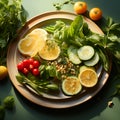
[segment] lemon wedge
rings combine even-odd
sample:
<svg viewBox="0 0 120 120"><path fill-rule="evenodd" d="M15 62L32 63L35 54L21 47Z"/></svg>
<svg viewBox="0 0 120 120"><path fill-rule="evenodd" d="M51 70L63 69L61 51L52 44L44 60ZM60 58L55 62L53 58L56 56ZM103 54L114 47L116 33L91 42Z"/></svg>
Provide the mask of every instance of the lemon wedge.
<svg viewBox="0 0 120 120"><path fill-rule="evenodd" d="M78 78L74 76L69 76L71 77L67 77L62 83L62 88L63 92L67 95L75 95L79 93L82 89L82 87Z"/></svg>
<svg viewBox="0 0 120 120"><path fill-rule="evenodd" d="M80 81L81 84L86 87L92 87L96 85L98 80L98 76L96 72L94 72L96 71L91 68L82 68L82 69L79 74L78 77Z"/></svg>
<svg viewBox="0 0 120 120"><path fill-rule="evenodd" d="M60 53L60 47L56 44L58 43L56 43L52 40L47 40L45 45L39 52L39 54L42 59L49 60L53 60L57 59Z"/></svg>
<svg viewBox="0 0 120 120"><path fill-rule="evenodd" d="M44 47L45 43L45 42L47 39L47 33L44 29L38 28L35 29L31 32L28 34L22 39L18 42L18 49L20 52L21 53L25 55L30 56L32 57L36 55L38 51L39 51Z"/></svg>

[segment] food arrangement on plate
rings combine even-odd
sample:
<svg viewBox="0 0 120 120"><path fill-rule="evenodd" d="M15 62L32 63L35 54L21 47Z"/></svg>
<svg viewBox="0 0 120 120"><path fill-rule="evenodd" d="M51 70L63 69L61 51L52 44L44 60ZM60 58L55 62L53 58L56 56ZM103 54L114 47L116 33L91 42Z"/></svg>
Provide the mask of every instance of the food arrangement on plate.
<svg viewBox="0 0 120 120"><path fill-rule="evenodd" d="M13 2L13 6L17 5L18 11L11 7L11 2L5 2L6 7L2 7L8 12L7 16L4 12L0 12L5 16L2 22L2 28L7 28L3 26L9 26L9 29L3 29L4 33L13 33L11 37L7 34L6 34L8 39L2 39L1 46L2 49L1 54L1 61L2 65L6 60L4 59L6 52L4 51L8 45L9 42L10 44L7 55L7 68L1 65L1 71L0 75L2 80L6 77L8 71L11 81L16 89L26 98L34 103L47 107L54 108L63 108L70 107L81 104L86 101L90 99L100 91L107 81L111 70L111 59L118 67L120 58L119 35L120 28L120 24L114 22L112 18L105 19L105 24L101 24L100 28L92 21L102 20L102 9L94 7L90 10L87 9L88 3L80 1L76 2L72 0L67 0L61 3L57 3L53 4L57 11L45 13L39 15L26 22L26 17L27 17L23 8L19 2ZM70 12L60 11L64 5L68 4L72 4L75 14ZM25 23L18 33L16 35L16 29ZM11 22L6 22L5 18L9 18ZM79 14L83 14L86 16L79 16ZM114 93L117 94L118 90ZM0 3L3 5L3 1ZM19 22L19 25L15 24ZM12 27L14 23L15 27ZM88 16L89 18L84 17ZM11 41L14 39L14 42ZM2 32L2 36L4 37ZM118 74L119 69L117 71ZM9 7L11 10L10 12Z"/></svg>
<svg viewBox="0 0 120 120"><path fill-rule="evenodd" d="M19 32L18 36L15 42L12 42L8 50L7 62L8 70L11 80L16 89L26 98L36 104L51 108L66 108L78 105L83 103L87 101L97 94L100 91L107 81L111 70L111 61L112 59L111 54L117 57L117 49L113 49L118 47L111 47L118 45L113 40L114 38L110 31L113 29L111 19L108 19L111 25L110 30L108 30L107 37L103 32L95 23L88 18L81 15L77 15L73 13L62 11L54 11L41 14L33 18L26 23Z"/></svg>
<svg viewBox="0 0 120 120"><path fill-rule="evenodd" d="M17 47L19 51L24 57L24 59L23 59L17 63L17 68L19 72L19 73L16 77L18 81L22 84L31 88L39 95L43 95L44 93L51 94L56 96L56 92L58 97L61 93L65 95L65 96L69 96L78 95L92 88L97 85L98 82L103 69L107 71L109 70L109 62L107 54L102 50L100 45L101 41L100 40L104 39L103 35L93 32L85 21L82 15L78 15L70 24L66 24L63 20L58 20L53 24L40 28L36 28L32 30L32 31L28 33L20 40L19 39L18 45ZM106 61L105 65L104 62L102 56Z"/></svg>

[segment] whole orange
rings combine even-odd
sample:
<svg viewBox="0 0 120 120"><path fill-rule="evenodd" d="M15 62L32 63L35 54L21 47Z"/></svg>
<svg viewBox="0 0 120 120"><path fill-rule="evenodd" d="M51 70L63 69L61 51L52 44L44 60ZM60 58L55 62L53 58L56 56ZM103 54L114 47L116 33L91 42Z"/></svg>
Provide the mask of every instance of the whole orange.
<svg viewBox="0 0 120 120"><path fill-rule="evenodd" d="M79 2L75 2L74 7L74 11L78 14L82 14L86 12L87 10L87 6L86 2L77 1Z"/></svg>
<svg viewBox="0 0 120 120"><path fill-rule="evenodd" d="M92 8L89 13L89 17L93 20L95 21L101 19L102 17L102 10L99 8Z"/></svg>

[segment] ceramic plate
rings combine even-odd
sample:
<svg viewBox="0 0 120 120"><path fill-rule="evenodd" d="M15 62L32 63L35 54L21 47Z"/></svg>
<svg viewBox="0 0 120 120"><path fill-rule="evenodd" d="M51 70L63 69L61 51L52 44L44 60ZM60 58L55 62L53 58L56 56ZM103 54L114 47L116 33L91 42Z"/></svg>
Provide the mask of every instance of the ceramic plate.
<svg viewBox="0 0 120 120"><path fill-rule="evenodd" d="M33 30L33 29L41 27L44 27L48 25L53 24L58 20L61 20L68 24L72 22L76 16L74 13L65 12L63 11L58 11L60 12L54 11L56 12L50 12L38 15L27 22L19 32L19 34L16 40L10 44L8 51L7 58L7 65L10 78L14 86L25 98L34 103L38 105L39 105L50 108L67 108L82 104L83 103L89 100L99 92L105 84L106 83L109 76L109 73L103 70L102 66L99 66L97 72L99 76L99 81L96 86L88 90L84 90L79 94L75 96L65 96L62 92L56 95L45 94L44 96L40 96L38 95L34 92L22 85L17 81L15 76L18 74L17 65L21 60L25 59L25 56L21 55L18 50L17 45L20 39ZM94 32L101 34L103 34L102 30L92 21L89 19L85 17L84 16L84 20L88 23L90 29Z"/></svg>

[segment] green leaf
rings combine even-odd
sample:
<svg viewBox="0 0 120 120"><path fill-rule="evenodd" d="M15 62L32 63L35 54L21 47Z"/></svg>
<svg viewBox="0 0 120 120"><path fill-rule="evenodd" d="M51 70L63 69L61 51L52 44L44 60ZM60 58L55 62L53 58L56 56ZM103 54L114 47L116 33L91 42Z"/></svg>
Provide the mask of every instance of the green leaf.
<svg viewBox="0 0 120 120"><path fill-rule="evenodd" d="M113 23L113 19L110 17L108 17L106 23L109 28Z"/></svg>
<svg viewBox="0 0 120 120"><path fill-rule="evenodd" d="M17 75L16 78L18 81L18 83L19 81L22 85L25 80L23 76L21 75Z"/></svg>
<svg viewBox="0 0 120 120"><path fill-rule="evenodd" d="M120 28L120 23L115 23L110 26L110 30L115 30L119 28Z"/></svg>
<svg viewBox="0 0 120 120"><path fill-rule="evenodd" d="M47 84L49 85L45 86L51 90L58 90L59 89L58 85L54 84Z"/></svg>
<svg viewBox="0 0 120 120"><path fill-rule="evenodd" d="M101 62L105 70L108 71L109 69L109 64L110 66L109 61L107 54L104 49L103 47L103 49L97 48L97 50L99 54Z"/></svg>
<svg viewBox="0 0 120 120"><path fill-rule="evenodd" d="M68 31L68 36L72 37L76 36L79 32L83 25L83 17L80 15L78 15L71 24Z"/></svg>

